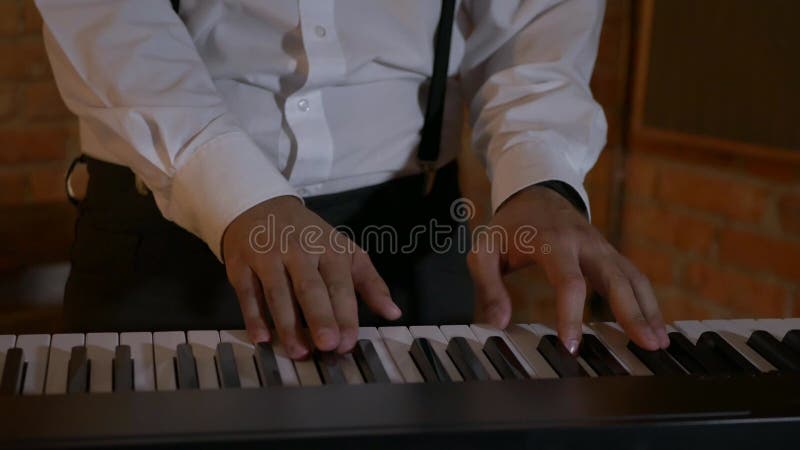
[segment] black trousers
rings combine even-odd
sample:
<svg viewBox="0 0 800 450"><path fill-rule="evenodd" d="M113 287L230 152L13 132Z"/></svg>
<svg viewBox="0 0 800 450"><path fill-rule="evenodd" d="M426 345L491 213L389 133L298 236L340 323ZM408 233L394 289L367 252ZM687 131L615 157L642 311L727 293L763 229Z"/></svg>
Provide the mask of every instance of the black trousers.
<svg viewBox="0 0 800 450"><path fill-rule="evenodd" d="M65 329L75 331L95 331L217 329L243 328L243 323L236 297L226 277L224 267L201 240L161 216L151 194L143 195L136 191L133 173L124 167L91 159L87 162L90 178L87 194L80 204L71 258L72 267L65 291L64 310ZM306 199L306 206L334 226L345 226L357 243L368 251L377 269L387 283L394 299L405 313L399 324L470 323L473 310L472 284L466 268L464 238L467 225L451 218L450 206L460 195L457 182L457 166L453 163L439 171L433 191L424 197L422 176L405 177L375 186ZM398 240L394 243L381 240L383 249L369 239L376 239L376 225L380 231L390 226ZM379 325L384 323L360 305L359 316L362 324ZM432 223L437 227L436 243L431 233L419 235L420 225L430 231ZM437 245L450 237L450 247Z"/></svg>

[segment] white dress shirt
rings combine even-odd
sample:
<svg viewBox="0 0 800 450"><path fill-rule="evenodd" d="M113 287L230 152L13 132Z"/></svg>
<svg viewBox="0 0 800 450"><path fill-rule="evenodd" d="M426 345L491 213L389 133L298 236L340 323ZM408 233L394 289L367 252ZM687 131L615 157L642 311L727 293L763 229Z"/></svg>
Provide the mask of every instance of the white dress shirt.
<svg viewBox="0 0 800 450"><path fill-rule="evenodd" d="M219 257L223 231L240 213L265 200L282 195L312 196L357 188L418 172L415 156L426 103L425 88L432 71L434 36L442 2L435 0L181 0L180 17L174 13L168 0L35 0L44 19L45 42L58 86L67 106L79 117L82 151L96 158L130 167L150 188L163 215L204 240ZM460 144L461 104L469 103L474 149L485 162L492 185L493 209L518 190L545 180L560 180L572 186L589 205L582 182L605 143L606 121L588 86L596 54L604 7L603 0L465 0L458 3L453 36L440 166L454 159Z"/></svg>

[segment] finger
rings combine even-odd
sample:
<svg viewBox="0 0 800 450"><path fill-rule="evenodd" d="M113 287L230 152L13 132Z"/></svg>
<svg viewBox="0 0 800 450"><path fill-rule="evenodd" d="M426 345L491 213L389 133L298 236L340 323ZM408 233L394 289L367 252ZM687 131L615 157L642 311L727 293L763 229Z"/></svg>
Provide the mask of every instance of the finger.
<svg viewBox="0 0 800 450"><path fill-rule="evenodd" d="M490 245L489 239L479 239L468 256L468 266L476 291L476 320L488 323L496 327L503 329L508 326L511 316L511 300L502 278L502 269L500 249L498 245Z"/></svg>
<svg viewBox="0 0 800 450"><path fill-rule="evenodd" d="M629 279L621 269L612 254L595 254L585 259L582 263L593 287L604 297L608 300L615 317L628 335L637 345L648 350L655 350L660 348L659 340L650 327L637 301Z"/></svg>
<svg viewBox="0 0 800 450"><path fill-rule="evenodd" d="M657 299L650 282L628 259L620 255L619 264L621 269L630 280L640 309L649 325L658 338L661 349L669 347L669 339Z"/></svg>
<svg viewBox="0 0 800 450"><path fill-rule="evenodd" d="M319 271L327 287L333 309L333 313L339 328L340 339L337 351L341 353L349 352L355 345L358 335L358 310L352 278L350 271L351 261L349 257L344 256L335 258L324 258L320 260Z"/></svg>
<svg viewBox="0 0 800 450"><path fill-rule="evenodd" d="M304 359L311 351L303 336L300 321L300 317L296 310L292 296L289 282L282 260L275 258L260 260L257 269L265 299L271 315L275 329L288 356L293 359Z"/></svg>
<svg viewBox="0 0 800 450"><path fill-rule="evenodd" d="M573 354L577 353L582 336L582 329L584 308L586 297L586 283L582 273L577 255L572 249L566 248L543 256L540 260L548 280L556 291L557 331L560 339L569 352Z"/></svg>
<svg viewBox="0 0 800 450"><path fill-rule="evenodd" d="M324 351L331 351L339 347L340 335L326 286L320 274L316 263L311 257L299 251L289 252L286 259L286 266L288 270L294 292L310 331L312 339L317 349Z"/></svg>
<svg viewBox="0 0 800 450"><path fill-rule="evenodd" d="M264 312L263 307L263 296L261 287L256 276L249 267L240 267L234 268L230 265L226 265L227 276L237 296L246 330L252 342L256 343L269 341L271 336Z"/></svg>
<svg viewBox="0 0 800 450"><path fill-rule="evenodd" d="M401 310L393 301L388 287L375 268L366 252L357 248L352 258L351 275L355 290L360 294L362 301L375 313L387 320L394 320L399 319L402 314Z"/></svg>

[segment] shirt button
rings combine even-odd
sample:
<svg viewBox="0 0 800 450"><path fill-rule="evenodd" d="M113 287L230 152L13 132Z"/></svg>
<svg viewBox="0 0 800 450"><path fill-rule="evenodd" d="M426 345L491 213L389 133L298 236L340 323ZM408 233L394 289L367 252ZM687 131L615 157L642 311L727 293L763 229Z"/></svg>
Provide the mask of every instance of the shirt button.
<svg viewBox="0 0 800 450"><path fill-rule="evenodd" d="M306 197L309 195L309 191L305 188L301 188L296 192L302 197Z"/></svg>
<svg viewBox="0 0 800 450"><path fill-rule="evenodd" d="M325 27L324 27L320 25L316 25L314 29L315 33L319 38L323 38L325 37L327 32Z"/></svg>
<svg viewBox="0 0 800 450"><path fill-rule="evenodd" d="M297 103L297 106L300 111L305 112L309 111L310 107L310 103L307 99L303 98L304 99L300 99Z"/></svg>

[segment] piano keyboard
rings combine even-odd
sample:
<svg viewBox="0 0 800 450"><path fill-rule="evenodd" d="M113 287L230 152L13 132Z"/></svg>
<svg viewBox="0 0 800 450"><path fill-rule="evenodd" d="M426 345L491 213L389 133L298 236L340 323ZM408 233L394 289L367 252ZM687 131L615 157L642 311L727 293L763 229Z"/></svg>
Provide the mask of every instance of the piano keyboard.
<svg viewBox="0 0 800 450"><path fill-rule="evenodd" d="M771 372L800 372L800 319L735 320L681 321L668 327L671 344L667 350L646 351L629 342L616 323L599 323L586 326L578 357L572 357L560 343L553 330L541 324L516 324L503 331L483 325L462 325L361 328L357 345L352 354L316 353L306 361L290 361L279 342L251 344L244 330L139 332L0 336L0 394L21 395L235 389L266 387L378 383L434 383L493 380L621 376L757 374Z"/></svg>
<svg viewBox="0 0 800 450"><path fill-rule="evenodd" d="M210 330L70 334L0 335L0 448L115 448L156 444L169 448L236 448L240 442L257 449L270 445L280 448L522 448L534 441L548 448L573 448L592 443L591 448L789 448L800 439L800 318L680 321L667 326L671 344L666 350L645 351L630 342L616 323L586 324L579 353L575 358L562 347L552 328L539 324L517 324L501 330L478 324L462 325L361 328L356 348L351 354L315 353L305 361L290 361L279 342L252 345L243 330Z"/></svg>

